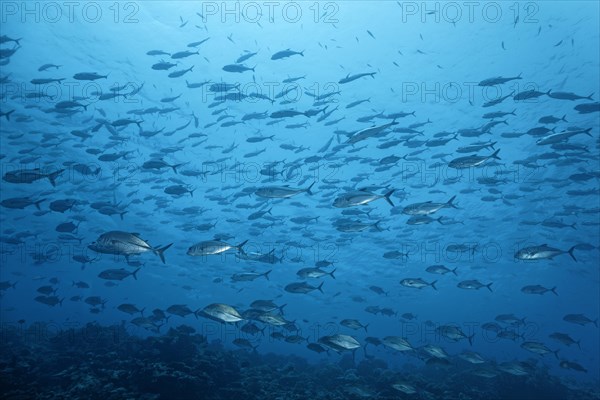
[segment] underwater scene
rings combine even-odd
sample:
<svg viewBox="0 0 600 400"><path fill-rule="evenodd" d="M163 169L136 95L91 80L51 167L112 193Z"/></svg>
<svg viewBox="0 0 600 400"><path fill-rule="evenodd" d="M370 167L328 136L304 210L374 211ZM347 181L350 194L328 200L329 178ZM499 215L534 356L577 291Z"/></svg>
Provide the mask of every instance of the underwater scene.
<svg viewBox="0 0 600 400"><path fill-rule="evenodd" d="M0 1L0 397L4 399L151 399L270 400L439 399L600 399L600 3L596 1L465 2L385 1L114 1Z"/></svg>

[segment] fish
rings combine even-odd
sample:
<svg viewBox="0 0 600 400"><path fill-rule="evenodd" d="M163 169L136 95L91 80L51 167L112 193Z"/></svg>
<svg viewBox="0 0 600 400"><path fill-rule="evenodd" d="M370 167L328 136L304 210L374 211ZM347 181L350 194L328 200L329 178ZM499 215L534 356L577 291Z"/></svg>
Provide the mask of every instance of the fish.
<svg viewBox="0 0 600 400"><path fill-rule="evenodd" d="M473 289L477 290L483 287L485 287L491 292L492 292L491 285L494 283L492 282L488 284L483 284L477 280L465 280L467 281L462 281L457 284L457 288L458 287L462 289Z"/></svg>
<svg viewBox="0 0 600 400"><path fill-rule="evenodd" d="M214 303L207 306L195 313L197 317L198 315L223 323L236 323L244 320L244 319L237 310L233 307L229 305L220 303Z"/></svg>
<svg viewBox="0 0 600 400"><path fill-rule="evenodd" d="M524 293L529 294L537 294L542 295L550 291L556 295L557 297L558 295L556 291L556 286L553 287L549 289L544 287L540 285L529 285L527 286L522 287L521 291Z"/></svg>
<svg viewBox="0 0 600 400"><path fill-rule="evenodd" d="M330 348L337 352L341 352L350 350L354 350L360 347L360 344L357 339L351 336L342 334L331 335L323 336L318 339L318 343Z"/></svg>
<svg viewBox="0 0 600 400"><path fill-rule="evenodd" d="M500 149L495 151L495 152L488 156L469 156L461 157L454 159L447 164L451 168L459 169L463 169L480 166L490 159L496 159L501 160L498 156Z"/></svg>
<svg viewBox="0 0 600 400"><path fill-rule="evenodd" d="M33 169L21 169L13 171L7 171L3 176L3 180L7 182L14 183L32 183L39 180L44 179L48 179L48 180L54 188L56 185L56 179L62 175L65 169L59 169L53 172L49 173L44 171L39 168Z"/></svg>
<svg viewBox="0 0 600 400"><path fill-rule="evenodd" d="M579 364L575 362L564 360L562 360L559 364L560 367L564 369L568 369L586 373L588 372L586 369Z"/></svg>
<svg viewBox="0 0 600 400"><path fill-rule="evenodd" d="M131 315L139 313L143 316L144 309L143 307L140 311L136 306L132 304L125 303L120 305L117 308L118 310L126 313Z"/></svg>
<svg viewBox="0 0 600 400"><path fill-rule="evenodd" d="M302 193L306 193L310 195L314 194L311 190L315 183L314 181L311 185L304 189L300 188L291 188L288 186L272 186L260 188L255 191L255 194L260 197L269 198L289 198L297 195Z"/></svg>
<svg viewBox="0 0 600 400"><path fill-rule="evenodd" d="M576 135L580 134L584 134L591 137L590 132L592 128L587 129L583 130L563 131L565 132L554 133L542 138L538 139L536 142L537 145L546 145L550 144L550 145L559 143L567 141L570 138Z"/></svg>
<svg viewBox="0 0 600 400"><path fill-rule="evenodd" d="M555 99L568 100L572 101L585 99L589 100L593 100L593 97L594 93L593 93L588 96L582 96L569 92L552 92L548 94L548 96Z"/></svg>
<svg viewBox="0 0 600 400"><path fill-rule="evenodd" d="M600 112L600 102L596 102L594 103L589 103L579 104L573 108L581 114L586 114L596 112Z"/></svg>
<svg viewBox="0 0 600 400"><path fill-rule="evenodd" d="M386 336L381 341L384 346L388 347L401 352L406 351L411 351L415 348L405 339L401 337L397 336Z"/></svg>
<svg viewBox="0 0 600 400"><path fill-rule="evenodd" d="M304 51L299 51L301 52L294 51L288 48L288 49L280 51L277 52L272 55L271 60L277 60L290 57L294 55L299 55L304 56Z"/></svg>
<svg viewBox="0 0 600 400"><path fill-rule="evenodd" d="M513 96L513 100L518 101L532 99L540 97L544 95L549 95L551 91L545 92L541 92L534 90L528 90L517 93Z"/></svg>
<svg viewBox="0 0 600 400"><path fill-rule="evenodd" d="M292 283L285 286L284 289L287 292L297 294L306 294L311 292L315 290L319 290L323 294L322 285L323 287L323 281L319 286L315 287L304 282L295 282L297 283Z"/></svg>
<svg viewBox="0 0 600 400"><path fill-rule="evenodd" d="M564 321L583 326L587 324L592 323L594 324L594 326L598 327L598 319L594 320L592 320L584 315L582 314L568 314L563 317Z"/></svg>
<svg viewBox="0 0 600 400"><path fill-rule="evenodd" d="M225 65L222 69L227 72L240 73L247 71L255 71L255 67L251 68L245 66L241 64L228 64L230 65Z"/></svg>
<svg viewBox="0 0 600 400"><path fill-rule="evenodd" d="M337 197L334 201L333 206L337 208L344 208L362 205L366 205L376 200L381 199L385 199L393 208L394 205L390 197L393 194L395 190L393 189L382 195L378 195L365 190L359 191L348 192L341 195Z"/></svg>
<svg viewBox="0 0 600 400"><path fill-rule="evenodd" d="M444 203L435 203L431 201L420 203L416 203L405 206L402 211L403 214L412 215L429 215L434 213L444 208L459 208L453 202L457 196L453 196L448 202Z"/></svg>
<svg viewBox="0 0 600 400"><path fill-rule="evenodd" d="M106 75L101 75L97 73L93 72L81 72L83 73L78 73L73 76L73 79L78 80L85 80L92 81L100 79L104 79L108 78L108 74Z"/></svg>
<svg viewBox="0 0 600 400"><path fill-rule="evenodd" d="M435 290L437 290L436 286L435 285L438 281L434 281L430 283L428 283L420 278L405 278L400 281L400 284L405 287L421 289L425 287L430 286Z"/></svg>
<svg viewBox="0 0 600 400"><path fill-rule="evenodd" d="M581 340L577 341L576 341L569 336L570 335L563 333L555 332L551 334L550 333L549 338L550 338L560 342L568 346L572 345L573 344L577 344L579 349L581 349L581 345L580 344Z"/></svg>
<svg viewBox="0 0 600 400"><path fill-rule="evenodd" d="M498 85L509 82L513 80L521 80L522 78L520 73L518 76L505 78L506 77L496 77L485 79L479 82L477 86L493 86Z"/></svg>
<svg viewBox="0 0 600 400"><path fill-rule="evenodd" d="M574 255L574 251L577 246L572 246L569 250L565 251L555 248L551 247L546 244L541 245L533 246L526 247L519 250L514 255L515 259L524 260L531 260L552 259L557 256L563 254L569 254L574 261L577 261Z"/></svg>
<svg viewBox="0 0 600 400"><path fill-rule="evenodd" d="M348 74L347 76L343 78L338 81L339 84L345 84L366 76L371 76L373 79L376 72L370 72L368 73L360 73L352 75Z"/></svg>
<svg viewBox="0 0 600 400"><path fill-rule="evenodd" d="M456 271L458 267L455 268L451 270L443 265L432 265L426 268L426 272L443 275L448 273L451 272L456 276L457 275Z"/></svg>
<svg viewBox="0 0 600 400"><path fill-rule="evenodd" d="M97 240L88 245L88 248L98 253L108 254L123 255L127 258L133 255L138 255L147 252L152 252L158 256L165 265L164 252L171 247L173 243L160 247L153 247L144 240L139 237L139 234L120 231L109 231L99 236Z"/></svg>
<svg viewBox="0 0 600 400"><path fill-rule="evenodd" d="M543 344L539 342L531 341L526 341L521 344L521 348L542 356L549 353L554 353L556 358L559 359L558 354L559 350L553 351L551 350Z"/></svg>
<svg viewBox="0 0 600 400"><path fill-rule="evenodd" d="M29 198L24 198L18 197L20 198L11 198L5 199L0 202L0 205L7 208L16 209L24 209L29 206L33 205L39 210L41 210L40 205L43 202L47 199L33 200Z"/></svg>
<svg viewBox="0 0 600 400"><path fill-rule="evenodd" d="M366 128L354 133L345 143L353 145L363 140L370 138L375 137L390 127L398 124L398 122L394 121L386 124L373 126L368 128Z"/></svg>
<svg viewBox="0 0 600 400"><path fill-rule="evenodd" d="M101 272L98 275L99 278L107 280L122 280L129 276L133 276L134 279L137 280L137 276L136 275L140 268L137 269L132 272L130 272L123 268L119 269L108 269Z"/></svg>
<svg viewBox="0 0 600 400"><path fill-rule="evenodd" d="M193 70L194 66L193 64L190 68L182 70L180 70L172 72L169 74L168 75L169 78L176 78L180 77L184 75L188 72L190 72Z"/></svg>
<svg viewBox="0 0 600 400"><path fill-rule="evenodd" d="M260 277L265 277L267 281L268 279L269 281L269 274L273 271L271 270L261 274L252 272L242 273L238 273L234 274L231 278L232 282L237 282L252 281Z"/></svg>
<svg viewBox="0 0 600 400"><path fill-rule="evenodd" d="M171 54L171 58L174 59L180 59L188 57L194 55L198 55L199 53L199 51L194 52L186 50L184 51L182 51ZM192 47L196 47L194 46L189 46Z"/></svg>
<svg viewBox="0 0 600 400"><path fill-rule="evenodd" d="M234 250L241 253L245 253L243 246L249 241L246 240L236 246L237 245L232 245L222 241L216 240L209 240L200 242L192 246L188 249L186 254L192 256L200 256L215 255L224 253L230 250Z"/></svg>
<svg viewBox="0 0 600 400"><path fill-rule="evenodd" d="M473 339L475 335L475 332L471 336L467 336L459 327L451 325L442 325L434 329L436 333L453 341L457 341L463 339L467 339L470 345L474 344L473 343Z"/></svg>
<svg viewBox="0 0 600 400"><path fill-rule="evenodd" d="M369 324L364 325L359 322L358 320L354 319L345 319L341 321L340 320L340 324L351 329L357 330L362 328L363 329L367 332L369 331L367 329Z"/></svg>
<svg viewBox="0 0 600 400"><path fill-rule="evenodd" d="M303 279L310 278L320 278L326 275L328 275L335 279L334 273L337 269L334 269L330 272L324 271L319 268L309 267L308 268L304 268L299 270L297 273L298 276Z"/></svg>

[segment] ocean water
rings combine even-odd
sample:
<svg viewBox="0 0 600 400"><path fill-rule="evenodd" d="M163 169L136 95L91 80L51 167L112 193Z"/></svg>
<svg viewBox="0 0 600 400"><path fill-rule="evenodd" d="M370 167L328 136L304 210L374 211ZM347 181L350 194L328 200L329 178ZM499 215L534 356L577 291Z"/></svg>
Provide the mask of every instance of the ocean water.
<svg viewBox="0 0 600 400"><path fill-rule="evenodd" d="M513 2L406 2L384 1L304 2L0 2L1 33L0 182L0 391L5 399L594 399L600 398L599 303L600 194L599 133L599 4L593 1Z"/></svg>

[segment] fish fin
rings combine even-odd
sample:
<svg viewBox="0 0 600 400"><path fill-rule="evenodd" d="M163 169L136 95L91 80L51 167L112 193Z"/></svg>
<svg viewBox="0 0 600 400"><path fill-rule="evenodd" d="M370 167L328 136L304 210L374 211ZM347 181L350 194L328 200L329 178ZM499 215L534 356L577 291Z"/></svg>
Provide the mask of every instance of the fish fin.
<svg viewBox="0 0 600 400"><path fill-rule="evenodd" d="M494 283L492 282L487 285L484 286L491 292L493 292L492 288L491 290L491 285Z"/></svg>
<svg viewBox="0 0 600 400"><path fill-rule="evenodd" d="M499 154L500 149L497 150L489 157L492 158L500 160L502 158L498 157L498 152Z"/></svg>
<svg viewBox="0 0 600 400"><path fill-rule="evenodd" d="M136 270L131 273L135 280L137 280L137 274L136 276L137 272L142 268L137 268Z"/></svg>
<svg viewBox="0 0 600 400"><path fill-rule="evenodd" d="M437 291L437 289L435 285L437 282L437 280L434 281L429 285L432 286L433 289Z"/></svg>
<svg viewBox="0 0 600 400"><path fill-rule="evenodd" d="M553 352L556 358L559 359L559 358L558 354L560 349L557 350Z"/></svg>
<svg viewBox="0 0 600 400"><path fill-rule="evenodd" d="M557 297L558 295L558 293L556 291L556 286L550 289L550 291L552 291Z"/></svg>
<svg viewBox="0 0 600 400"><path fill-rule="evenodd" d="M238 250L240 252L245 255L246 254L244 250L243 251L243 246L249 241L247 240L244 241L236 246L236 247Z"/></svg>
<svg viewBox="0 0 600 400"><path fill-rule="evenodd" d="M160 258L163 264L165 264L164 252L174 244L172 243L157 249L156 248L155 252Z"/></svg>
<svg viewBox="0 0 600 400"><path fill-rule="evenodd" d="M455 200L456 196L456 195L452 197L446 204L446 206L453 207L451 208L455 208L459 209L458 208L453 202Z"/></svg>
<svg viewBox="0 0 600 400"><path fill-rule="evenodd" d="M457 267L452 270L451 271L456 277L457 275L456 271L458 267Z"/></svg>
<svg viewBox="0 0 600 400"><path fill-rule="evenodd" d="M586 97L586 99L593 100L593 97L591 97L595 94L594 93L590 94L590 95Z"/></svg>
<svg viewBox="0 0 600 400"><path fill-rule="evenodd" d="M473 341L475 334L474 332L472 335L467 337L468 340L471 346L473 345Z"/></svg>
<svg viewBox="0 0 600 400"><path fill-rule="evenodd" d="M368 328L369 324L367 324L362 327L364 328L366 333L368 333Z"/></svg>
<svg viewBox="0 0 600 400"><path fill-rule="evenodd" d="M329 274L333 279L336 279L334 275L334 273L336 270L337 269L333 269Z"/></svg>
<svg viewBox="0 0 600 400"><path fill-rule="evenodd" d="M574 255L574 251L576 247L576 246L577 245L573 246L567 251L569 255L573 258L573 260L577 262L577 260Z"/></svg>
<svg viewBox="0 0 600 400"><path fill-rule="evenodd" d="M314 194L311 190L314 185L316 182L316 181L312 183L306 190L306 191L309 195L313 195Z"/></svg>
<svg viewBox="0 0 600 400"><path fill-rule="evenodd" d="M47 199L42 199L40 200L39 200L35 202L34 203L35 207L39 210L41 210L40 205L39 207L40 203L41 203Z"/></svg>
<svg viewBox="0 0 600 400"><path fill-rule="evenodd" d="M385 200L393 207L395 207L395 206L392 201L391 202L390 196L394 193L395 189L392 189L384 195Z"/></svg>
<svg viewBox="0 0 600 400"><path fill-rule="evenodd" d="M321 284L316 288L322 293L324 293L322 289L323 283L325 282L321 282Z"/></svg>
<svg viewBox="0 0 600 400"><path fill-rule="evenodd" d="M64 173L64 169L60 169L48 175L47 177L54 188L56 184L55 179L62 174L63 171Z"/></svg>
<svg viewBox="0 0 600 400"><path fill-rule="evenodd" d="M268 281L269 279L269 274L273 271L271 270L268 271L263 274Z"/></svg>

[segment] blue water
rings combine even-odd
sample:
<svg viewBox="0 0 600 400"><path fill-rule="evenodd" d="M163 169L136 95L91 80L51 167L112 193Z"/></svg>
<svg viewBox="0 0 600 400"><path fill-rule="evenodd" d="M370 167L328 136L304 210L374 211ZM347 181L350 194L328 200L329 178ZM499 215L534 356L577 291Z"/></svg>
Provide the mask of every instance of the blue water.
<svg viewBox="0 0 600 400"><path fill-rule="evenodd" d="M319 366L341 365L346 387L362 387L371 399L411 395L391 385L398 380L413 385L420 399L444 396L427 385L431 381L456 396L472 385L481 385L473 398L504 398L490 387L514 387L512 398L523 398L535 376L552 376L572 395L598 397L600 351L598 346L600 217L599 188L599 7L597 2L436 3L382 1L273 3L167 2L78 3L71 8L61 3L26 3L1 2L1 213L0 318L3 332L2 371L18 381L19 369L6 366L22 348L43 348L65 332L80 332L90 322L133 338L162 337L184 323L225 354L251 354L256 364L269 363L268 353ZM113 230L138 234L146 248L134 255L99 253L87 246ZM282 308L289 330L251 319L246 312L257 299L272 300ZM314 353L305 346L336 334L351 335L360 345L356 351ZM233 306L243 321L224 324L204 317L201 311L213 302ZM358 364L378 360L385 362L388 380L346 377ZM142 327L130 321L174 305L187 305L193 314L154 320ZM216 239L235 247L218 255L188 256L190 246ZM408 206L429 201L440 205L423 224L412 225ZM366 343L367 336L382 339L393 335L406 339L413 350L402 352ZM519 250L545 244L560 252L531 262L516 258ZM362 206L355 196L345 208L334 207L337 198L361 190L368 198ZM445 338L436 327L455 326L474 340ZM519 336L513 341L481 327L490 321ZM520 361L530 368L525 376L514 376L500 366ZM284 289L296 281L322 288L302 295ZM299 189L288 197L260 195L262 189ZM472 365L458 356L465 351L477 352L485 363ZM448 354L441 360L423 351L423 345L437 345ZM541 356L523 347L528 342L542 343L550 353ZM302 279L296 271L318 267L325 276ZM251 281L234 281L234 273L267 273ZM272 337L275 332L307 338L296 344ZM38 371L31 379L41 391L52 388ZM110 269L125 269L123 280L98 276ZM581 343L568 345L549 336L558 331ZM468 279L490 286L470 290L457 286ZM459 170L451 161L468 156L480 156ZM128 303L146 311L129 315L116 307ZM339 322L353 318L369 328L350 329ZM457 273L435 274L425 270L441 264ZM564 320L567 314L583 314L588 320L579 324ZM265 333L249 334L240 328L250 321ZM520 320L511 324L495 320L500 314L513 314ZM426 281L421 289L399 283L408 278ZM545 294L527 294L522 288L540 284ZM382 127L358 141L356 133L371 127ZM495 374L487 378L469 373L483 367ZM359 398L357 391L334 392L341 398ZM365 311L369 307L390 308L390 315ZM106 304L94 306L84 301L98 295ZM171 243L162 262L154 251ZM216 92L219 82L233 85L230 91ZM518 95L531 90L539 93L523 101ZM256 351L233 341L246 338ZM293 53L279 59L275 54L288 48ZM278 117L286 109L301 115ZM55 201L71 200L63 211ZM26 389L13 384L7 394ZM484 82L499 77L510 78L505 82ZM45 175L58 171L54 184ZM175 65L156 70L161 61ZM465 147L479 143L483 145L470 152ZM474 381L455 378L458 371ZM497 105L483 105L506 96ZM163 161L156 169L148 161Z"/></svg>

